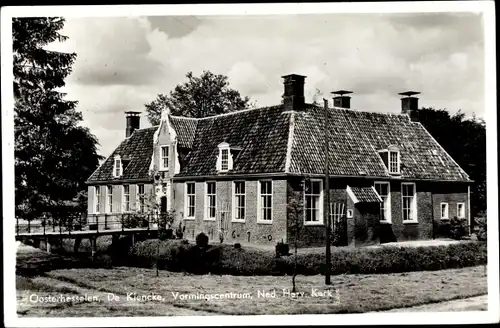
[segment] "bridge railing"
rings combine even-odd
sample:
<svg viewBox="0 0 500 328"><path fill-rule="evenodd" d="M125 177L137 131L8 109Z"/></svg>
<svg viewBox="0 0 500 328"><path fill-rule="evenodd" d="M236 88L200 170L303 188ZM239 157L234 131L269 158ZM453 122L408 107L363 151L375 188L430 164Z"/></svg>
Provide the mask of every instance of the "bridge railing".
<svg viewBox="0 0 500 328"><path fill-rule="evenodd" d="M149 230L152 229L157 229L158 225L165 225L167 216L163 213L110 213L112 214L105 213L101 214L93 214L73 216L67 216L59 218L51 218L44 217L37 220L26 221L19 218L16 219L16 234L31 233L48 233L52 234L57 233L70 233L76 231L91 231L120 230L125 230L137 228Z"/></svg>

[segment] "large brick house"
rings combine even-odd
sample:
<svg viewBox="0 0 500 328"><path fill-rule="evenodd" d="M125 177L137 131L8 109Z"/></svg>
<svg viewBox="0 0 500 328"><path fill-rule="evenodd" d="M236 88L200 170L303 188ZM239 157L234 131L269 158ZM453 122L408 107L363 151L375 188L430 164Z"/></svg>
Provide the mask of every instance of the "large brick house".
<svg viewBox="0 0 500 328"><path fill-rule="evenodd" d="M150 210L140 195L151 195L160 212L174 210L176 223L182 222L185 227L185 236L191 238L204 231L211 240L218 240L222 230L228 242L272 243L293 241L294 235L288 214L287 201L293 197L303 200L304 208L298 219L301 225L300 240L301 245L319 245L324 243L323 211L330 208L324 201L324 107L306 103L304 97L304 75L285 75L283 101L278 105L223 114L199 119L179 117L163 113L160 125L140 130L138 112L127 112L126 138L88 180L89 219L116 214ZM350 98L342 90L328 109L330 196L336 212L346 217L348 243L359 245L396 240L433 239L433 220L446 220L455 216L470 219L469 177L415 118L414 112L418 110L418 100L413 93L404 93L400 115L350 109Z"/></svg>

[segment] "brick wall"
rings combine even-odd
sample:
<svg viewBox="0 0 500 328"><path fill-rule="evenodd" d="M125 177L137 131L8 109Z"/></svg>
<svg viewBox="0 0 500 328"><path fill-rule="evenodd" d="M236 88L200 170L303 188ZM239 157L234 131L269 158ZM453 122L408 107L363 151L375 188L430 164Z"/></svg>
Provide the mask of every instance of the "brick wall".
<svg viewBox="0 0 500 328"><path fill-rule="evenodd" d="M299 246L320 246L325 244L325 228L322 218L320 223L313 225L304 225L304 212L300 213L298 218L299 228ZM345 203L347 199L347 196L345 188L345 181L331 180L330 187L330 202L335 203L340 202ZM294 198L304 202L304 195L303 191L302 178L298 177L296 178L290 178L288 181L288 188L287 190L288 198ZM293 221L289 218L287 221L287 239L290 243L294 243L295 239L295 230L293 227ZM325 206L325 210L329 210ZM344 212L347 211L345 207Z"/></svg>
<svg viewBox="0 0 500 328"><path fill-rule="evenodd" d="M352 245L361 245L380 241L384 242L429 239L434 237L433 219L440 217L440 202L449 202L449 217L456 216L458 202L465 203L465 217L467 218L469 211L467 200L467 186L463 184L416 182L415 186L417 195L417 213L418 221L414 223L403 223L402 214L401 181L390 181L391 203L391 224L383 223L377 226L378 216L377 208L373 208L368 211L360 211L359 205L355 205L345 192L347 185L352 187L373 186L375 181L370 179L339 179L333 178L330 183L331 189L331 202L346 201L346 210L351 209L354 214L354 219L347 219L348 243ZM299 238L301 246L324 245L325 234L323 225L312 226L302 225ZM301 178L289 179L288 197L303 197ZM289 221L288 240L292 242L295 238ZM367 231L361 231L363 225ZM303 222L303 215L298 221Z"/></svg>
<svg viewBox="0 0 500 328"><path fill-rule="evenodd" d="M232 213L233 209L232 198L232 185L235 181L229 180L216 181L216 188L217 218L220 214L220 210L226 207L229 209L228 217L227 230L224 234L224 242L238 242L264 244L273 244L282 239L286 242L286 180L273 180L273 218L272 223L263 223L257 222L257 214L258 180L245 180L245 222L232 222ZM211 242L219 241L218 221L205 220L205 187L206 181L195 182L195 219L185 219L182 214L185 213L185 182L174 182L175 198L176 224L182 221L185 226L185 237L192 239L201 232L204 232L209 238Z"/></svg>
<svg viewBox="0 0 500 328"><path fill-rule="evenodd" d="M449 209L449 218L454 218L452 217L458 216L457 209L457 203L464 203L465 209L465 218L467 218L469 214L468 201L467 203L468 189L465 184L440 184L435 187L433 195L432 194L434 205L434 216L437 220L441 218L441 203L445 202L448 203Z"/></svg>

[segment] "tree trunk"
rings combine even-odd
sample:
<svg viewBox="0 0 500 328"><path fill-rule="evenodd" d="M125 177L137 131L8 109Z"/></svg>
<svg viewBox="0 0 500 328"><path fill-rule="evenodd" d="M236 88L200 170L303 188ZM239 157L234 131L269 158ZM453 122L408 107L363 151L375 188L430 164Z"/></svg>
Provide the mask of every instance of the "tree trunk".
<svg viewBox="0 0 500 328"><path fill-rule="evenodd" d="M156 263L156 275L158 278L159 274L158 259L159 257L160 241L158 237L157 242L157 246Z"/></svg>

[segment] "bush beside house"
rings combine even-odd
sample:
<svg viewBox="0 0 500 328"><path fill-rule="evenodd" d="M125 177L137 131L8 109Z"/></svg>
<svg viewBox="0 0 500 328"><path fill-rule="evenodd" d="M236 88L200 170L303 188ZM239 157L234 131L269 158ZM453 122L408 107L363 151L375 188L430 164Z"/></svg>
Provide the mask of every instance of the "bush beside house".
<svg viewBox="0 0 500 328"><path fill-rule="evenodd" d="M160 242L159 262L162 269L174 271L183 271L200 274L205 273L241 275L293 275L294 256L276 258L274 252L240 248L236 248L232 245L218 244L201 247L178 240L159 241L155 240L146 240L135 245L130 249L128 265L146 267L151 267L155 265L157 243ZM350 274L389 273L457 268L487 264L486 244L481 242L465 242L463 243L429 247L387 247L356 249L336 249L332 254L331 274ZM325 255L320 253L297 254L297 274L308 275L323 274L325 269Z"/></svg>

